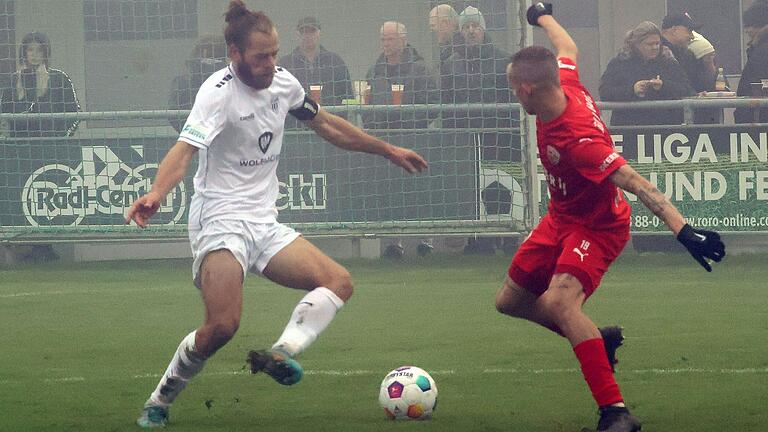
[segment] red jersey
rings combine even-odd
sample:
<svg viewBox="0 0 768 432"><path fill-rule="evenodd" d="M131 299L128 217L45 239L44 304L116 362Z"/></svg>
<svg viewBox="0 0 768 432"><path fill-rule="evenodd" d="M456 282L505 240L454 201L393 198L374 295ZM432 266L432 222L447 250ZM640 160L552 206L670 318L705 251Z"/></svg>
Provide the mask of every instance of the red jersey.
<svg viewBox="0 0 768 432"><path fill-rule="evenodd" d="M579 80L578 70L575 62L567 58L559 58L561 86L567 99L566 110L557 118L546 123L536 120L539 157L544 167L550 195L548 214L559 224L576 224L595 229L609 229L621 226L628 227L631 210L622 193L607 177L627 162L616 152L609 132L592 97Z"/></svg>

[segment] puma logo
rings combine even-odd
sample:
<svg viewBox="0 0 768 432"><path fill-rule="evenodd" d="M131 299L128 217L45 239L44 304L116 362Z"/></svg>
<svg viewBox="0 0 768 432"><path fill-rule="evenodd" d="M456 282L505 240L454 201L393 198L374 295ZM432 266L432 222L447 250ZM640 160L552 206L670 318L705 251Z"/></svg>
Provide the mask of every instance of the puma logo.
<svg viewBox="0 0 768 432"><path fill-rule="evenodd" d="M579 248L574 248L573 251L574 252L578 255L579 255L581 262L583 262L585 257L589 255L588 253L585 253L578 249Z"/></svg>

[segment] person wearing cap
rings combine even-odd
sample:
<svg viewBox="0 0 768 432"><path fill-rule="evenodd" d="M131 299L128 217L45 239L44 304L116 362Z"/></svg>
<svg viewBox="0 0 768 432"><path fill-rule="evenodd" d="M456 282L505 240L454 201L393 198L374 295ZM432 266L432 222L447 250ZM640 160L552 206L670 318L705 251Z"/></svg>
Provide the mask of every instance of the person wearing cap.
<svg viewBox="0 0 768 432"><path fill-rule="evenodd" d="M743 69L737 92L738 96L753 96L751 83L758 83L768 78L768 0L758 0L743 13L743 22L744 30L749 39L747 51L747 61ZM734 115L737 123L768 122L768 108L762 108L756 113L754 109L744 108L738 108Z"/></svg>
<svg viewBox="0 0 768 432"><path fill-rule="evenodd" d="M690 14L686 13L676 13L667 15L662 22L662 44L670 50L683 69L690 84L697 93L714 90L714 84L716 77L716 71L711 71L702 67L702 63L697 59L689 48L690 43L695 39L695 33L700 27L693 19Z"/></svg>
<svg viewBox="0 0 768 432"><path fill-rule="evenodd" d="M672 55L664 55L670 50L661 44L661 32L657 25L646 20L627 33L622 52L610 61L600 80L599 93L603 101L631 102L635 101L680 99L695 94L689 83L684 71ZM656 109L652 110L613 110L611 118L611 125L653 125L682 124L683 114L682 109Z"/></svg>
<svg viewBox="0 0 768 432"><path fill-rule="evenodd" d="M278 64L288 70L297 78L304 88L306 93L310 94L310 85L322 85L321 98L316 102L322 105L341 105L343 100L354 98L353 94L349 71L343 59L337 54L328 50L320 43L321 27L319 20L313 16L308 16L299 20L296 29L296 35L299 44L292 52L279 59ZM293 119L289 119L289 126L294 127L299 123Z"/></svg>
<svg viewBox="0 0 768 432"><path fill-rule="evenodd" d="M466 45L456 47L453 53L441 66L440 74L441 100L445 104L483 103L490 104L511 102L513 98L506 81L506 68L510 55L495 46L486 31L486 24L483 14L475 7L469 6L459 15L459 28ZM443 126L453 128L504 128L512 126L511 113L500 110L493 115L481 115L458 111L443 114Z"/></svg>

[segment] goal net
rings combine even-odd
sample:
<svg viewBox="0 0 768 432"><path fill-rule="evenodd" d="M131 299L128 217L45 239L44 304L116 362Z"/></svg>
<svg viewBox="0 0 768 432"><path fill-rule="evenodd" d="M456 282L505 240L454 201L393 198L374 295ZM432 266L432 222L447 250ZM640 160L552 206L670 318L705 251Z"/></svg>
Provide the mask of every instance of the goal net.
<svg viewBox="0 0 768 432"><path fill-rule="evenodd" d="M279 65L294 74L319 105L393 144L415 150L430 162L427 172L411 176L381 157L341 150L323 141L304 125L289 117L279 161L279 220L307 234L413 234L519 232L530 226L532 212L527 176L529 156L519 105L514 104L504 74L510 55L525 44L520 1L507 0L446 1L452 9L431 0L292 0L288 3L272 0L246 3L253 10L263 10L277 26L280 39ZM222 33L226 0L0 0L0 86L2 90L0 157L0 234L4 239L111 238L146 236L184 237L196 163L189 167L186 179L169 194L146 232L124 224L124 214L135 200L150 190L159 162L176 141L202 80L228 63ZM235 169L247 170L253 161L244 159ZM263 155L255 144L254 161Z"/></svg>

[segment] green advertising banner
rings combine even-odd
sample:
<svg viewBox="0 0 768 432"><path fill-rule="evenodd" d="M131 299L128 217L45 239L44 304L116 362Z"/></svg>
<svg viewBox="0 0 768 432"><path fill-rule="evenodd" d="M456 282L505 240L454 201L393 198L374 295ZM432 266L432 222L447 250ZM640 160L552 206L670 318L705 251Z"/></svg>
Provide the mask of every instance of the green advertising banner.
<svg viewBox="0 0 768 432"><path fill-rule="evenodd" d="M612 136L617 148L636 170L657 186L680 210L690 224L696 227L715 229L722 232L755 231L768 232L768 134L766 128L729 126L694 128L665 128L623 131L619 128L612 129ZM626 195L633 208L632 231L637 232L666 231L666 226L630 193Z"/></svg>

